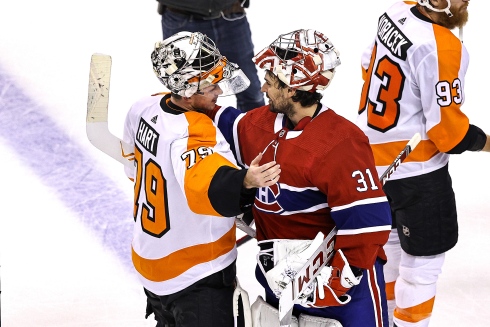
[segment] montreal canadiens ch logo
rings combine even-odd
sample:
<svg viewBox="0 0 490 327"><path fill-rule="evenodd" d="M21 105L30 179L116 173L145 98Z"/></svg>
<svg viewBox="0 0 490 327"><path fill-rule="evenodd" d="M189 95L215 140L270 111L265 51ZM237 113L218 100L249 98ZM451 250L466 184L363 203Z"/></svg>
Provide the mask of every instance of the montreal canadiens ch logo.
<svg viewBox="0 0 490 327"><path fill-rule="evenodd" d="M256 196L255 206L258 210L271 213L280 213L284 211L284 210L280 205L277 200L280 194L280 188L278 183L271 186L259 188L257 191Z"/></svg>

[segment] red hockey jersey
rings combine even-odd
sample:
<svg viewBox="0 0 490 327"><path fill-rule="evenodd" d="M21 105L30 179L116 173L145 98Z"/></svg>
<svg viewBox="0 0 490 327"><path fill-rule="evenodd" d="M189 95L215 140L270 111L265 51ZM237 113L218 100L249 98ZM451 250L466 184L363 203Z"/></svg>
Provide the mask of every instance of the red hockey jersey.
<svg viewBox="0 0 490 327"><path fill-rule="evenodd" d="M382 247L386 242L391 226L391 218L389 206L377 176L372 152L367 138L361 130L352 123L325 106L319 105L314 118L306 117L293 129L286 128L287 120L284 115L270 112L268 106L255 109L244 114L231 107L218 109L214 119L236 155L238 163L247 167L260 151L264 153L263 162L274 160L280 164L282 171L278 183L270 187L258 189L253 208L258 240L275 239L313 239L319 230L327 235L335 225L338 229L335 248L342 248L352 265L362 268L371 268L377 256L386 259Z"/></svg>

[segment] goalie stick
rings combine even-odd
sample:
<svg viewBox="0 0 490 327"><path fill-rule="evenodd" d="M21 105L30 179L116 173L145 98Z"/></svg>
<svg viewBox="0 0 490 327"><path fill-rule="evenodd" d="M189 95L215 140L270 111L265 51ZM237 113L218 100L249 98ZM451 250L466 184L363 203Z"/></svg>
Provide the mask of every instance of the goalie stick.
<svg viewBox="0 0 490 327"><path fill-rule="evenodd" d="M244 215L242 215L235 217L236 227L245 232L246 234L236 241L237 246L240 246L252 239L256 237L256 233L255 229L251 227L251 225L249 225L240 217Z"/></svg>
<svg viewBox="0 0 490 327"><path fill-rule="evenodd" d="M413 150L418 144L421 140L421 135L417 132L409 141L404 148L395 159L391 164L380 177L380 180L383 186L387 182L385 181L391 177L391 176L396 170L400 165Z"/></svg>
<svg viewBox="0 0 490 327"><path fill-rule="evenodd" d="M313 282L322 269L328 262L333 254L334 242L334 235L337 233L335 227L324 240L324 241L300 270L295 275L283 290L279 299L279 314L280 326L290 326L292 315L294 305L303 293ZM404 148L380 177L380 182L384 185L386 181L390 178L400 165L414 149L421 140L421 135L417 132L409 141Z"/></svg>
<svg viewBox="0 0 490 327"><path fill-rule="evenodd" d="M87 104L86 127L86 131L88 139L95 147L120 162L130 167L134 167L134 149L127 143L123 141L111 133L108 128L108 108L111 70L112 58L108 55L95 53L91 57Z"/></svg>

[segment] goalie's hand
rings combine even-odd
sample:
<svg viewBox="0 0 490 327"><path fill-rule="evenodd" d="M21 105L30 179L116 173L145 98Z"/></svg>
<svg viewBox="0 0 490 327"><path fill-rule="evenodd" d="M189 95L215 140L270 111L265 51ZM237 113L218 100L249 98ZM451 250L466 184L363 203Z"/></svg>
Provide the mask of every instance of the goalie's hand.
<svg viewBox="0 0 490 327"><path fill-rule="evenodd" d="M251 163L246 174L243 182L243 186L248 189L253 188L258 188L263 187L270 186L278 182L281 170L280 165L273 161L259 166L260 161L262 158L262 153L259 154Z"/></svg>
<svg viewBox="0 0 490 327"><path fill-rule="evenodd" d="M352 287L357 285L360 283L362 276L362 271L356 268L353 269L359 273L355 274L352 269L342 251L343 250L339 250L335 253L330 266L325 266L317 277L316 280L316 286L309 295L304 297L300 305L307 307L316 307L341 306L347 304L351 299L350 295L346 294Z"/></svg>

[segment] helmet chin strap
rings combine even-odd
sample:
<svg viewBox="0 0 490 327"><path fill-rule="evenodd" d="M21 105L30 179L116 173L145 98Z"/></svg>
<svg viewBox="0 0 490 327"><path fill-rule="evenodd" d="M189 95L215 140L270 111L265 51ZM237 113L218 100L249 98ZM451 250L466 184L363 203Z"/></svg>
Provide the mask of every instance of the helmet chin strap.
<svg viewBox="0 0 490 327"><path fill-rule="evenodd" d="M453 15L450 10L451 2L450 0L447 0L447 7L443 9L434 8L430 3L430 0L418 0L418 3L422 6L426 7L431 10L435 12L444 12L450 17L454 16Z"/></svg>

